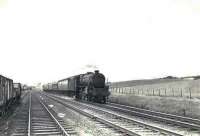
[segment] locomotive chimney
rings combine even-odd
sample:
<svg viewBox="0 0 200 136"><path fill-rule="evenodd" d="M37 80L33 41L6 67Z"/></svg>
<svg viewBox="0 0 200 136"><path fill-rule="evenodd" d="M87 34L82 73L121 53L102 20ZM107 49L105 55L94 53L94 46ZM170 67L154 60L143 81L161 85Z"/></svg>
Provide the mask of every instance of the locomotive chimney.
<svg viewBox="0 0 200 136"><path fill-rule="evenodd" d="M96 70L94 71L96 75L97 74L99 73L99 70Z"/></svg>

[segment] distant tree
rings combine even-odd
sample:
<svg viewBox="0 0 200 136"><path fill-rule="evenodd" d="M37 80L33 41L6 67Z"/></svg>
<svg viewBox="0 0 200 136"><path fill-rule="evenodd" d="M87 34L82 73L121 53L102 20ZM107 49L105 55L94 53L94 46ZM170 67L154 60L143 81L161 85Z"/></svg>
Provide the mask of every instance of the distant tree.
<svg viewBox="0 0 200 136"><path fill-rule="evenodd" d="M177 77L169 76L165 77L162 79L179 79Z"/></svg>

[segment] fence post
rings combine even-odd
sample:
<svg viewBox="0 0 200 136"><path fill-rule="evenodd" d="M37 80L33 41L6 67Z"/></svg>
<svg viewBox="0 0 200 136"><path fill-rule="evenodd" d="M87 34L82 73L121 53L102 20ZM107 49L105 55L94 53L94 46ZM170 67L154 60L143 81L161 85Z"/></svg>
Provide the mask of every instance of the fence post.
<svg viewBox="0 0 200 136"><path fill-rule="evenodd" d="M174 89L172 87L172 91L174 97Z"/></svg>
<svg viewBox="0 0 200 136"><path fill-rule="evenodd" d="M153 97L154 95L154 88L153 90Z"/></svg>
<svg viewBox="0 0 200 136"><path fill-rule="evenodd" d="M183 97L182 91L182 87L181 90L181 97Z"/></svg>
<svg viewBox="0 0 200 136"><path fill-rule="evenodd" d="M192 98L191 93L191 89L189 87L190 99Z"/></svg>
<svg viewBox="0 0 200 136"><path fill-rule="evenodd" d="M165 97L166 95L166 87L165 89Z"/></svg>
<svg viewBox="0 0 200 136"><path fill-rule="evenodd" d="M159 97L160 95L160 89L158 89L159 91Z"/></svg>

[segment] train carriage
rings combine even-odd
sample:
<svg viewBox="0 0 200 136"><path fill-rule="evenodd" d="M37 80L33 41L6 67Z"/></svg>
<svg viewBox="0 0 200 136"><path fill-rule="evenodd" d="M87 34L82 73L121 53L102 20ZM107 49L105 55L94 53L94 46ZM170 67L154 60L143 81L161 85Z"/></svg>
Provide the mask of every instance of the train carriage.
<svg viewBox="0 0 200 136"><path fill-rule="evenodd" d="M20 83L13 83L13 87L14 91L13 90L14 94L14 98L17 100L19 100L21 96L22 87Z"/></svg>
<svg viewBox="0 0 200 136"><path fill-rule="evenodd" d="M69 96L75 96L76 94L77 86L75 85L79 84L77 82L78 77L77 79L78 76L75 76L71 77L64 79L58 81L58 90L57 92L61 94L65 94Z"/></svg>
<svg viewBox="0 0 200 136"><path fill-rule="evenodd" d="M8 106L9 108L9 106L12 102L14 98L13 85L13 80L5 77L1 75L0 76L0 113L6 112L5 111Z"/></svg>
<svg viewBox="0 0 200 136"><path fill-rule="evenodd" d="M11 105L15 102L20 99L21 93L21 84L19 83L13 83L13 80L5 77L1 75L0 76L0 115L4 114Z"/></svg>

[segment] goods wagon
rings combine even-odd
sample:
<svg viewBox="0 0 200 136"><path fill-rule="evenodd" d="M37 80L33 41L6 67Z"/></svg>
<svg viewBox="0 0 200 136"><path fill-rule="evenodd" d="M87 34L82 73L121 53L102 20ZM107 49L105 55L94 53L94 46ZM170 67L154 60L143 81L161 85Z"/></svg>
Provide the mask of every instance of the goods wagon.
<svg viewBox="0 0 200 136"><path fill-rule="evenodd" d="M19 88L15 88L16 86L16 84L14 88L13 80L8 78L1 75L0 76L0 115L4 114L10 106L20 98L21 94L21 87ZM20 85L20 83L16 83L19 85Z"/></svg>

